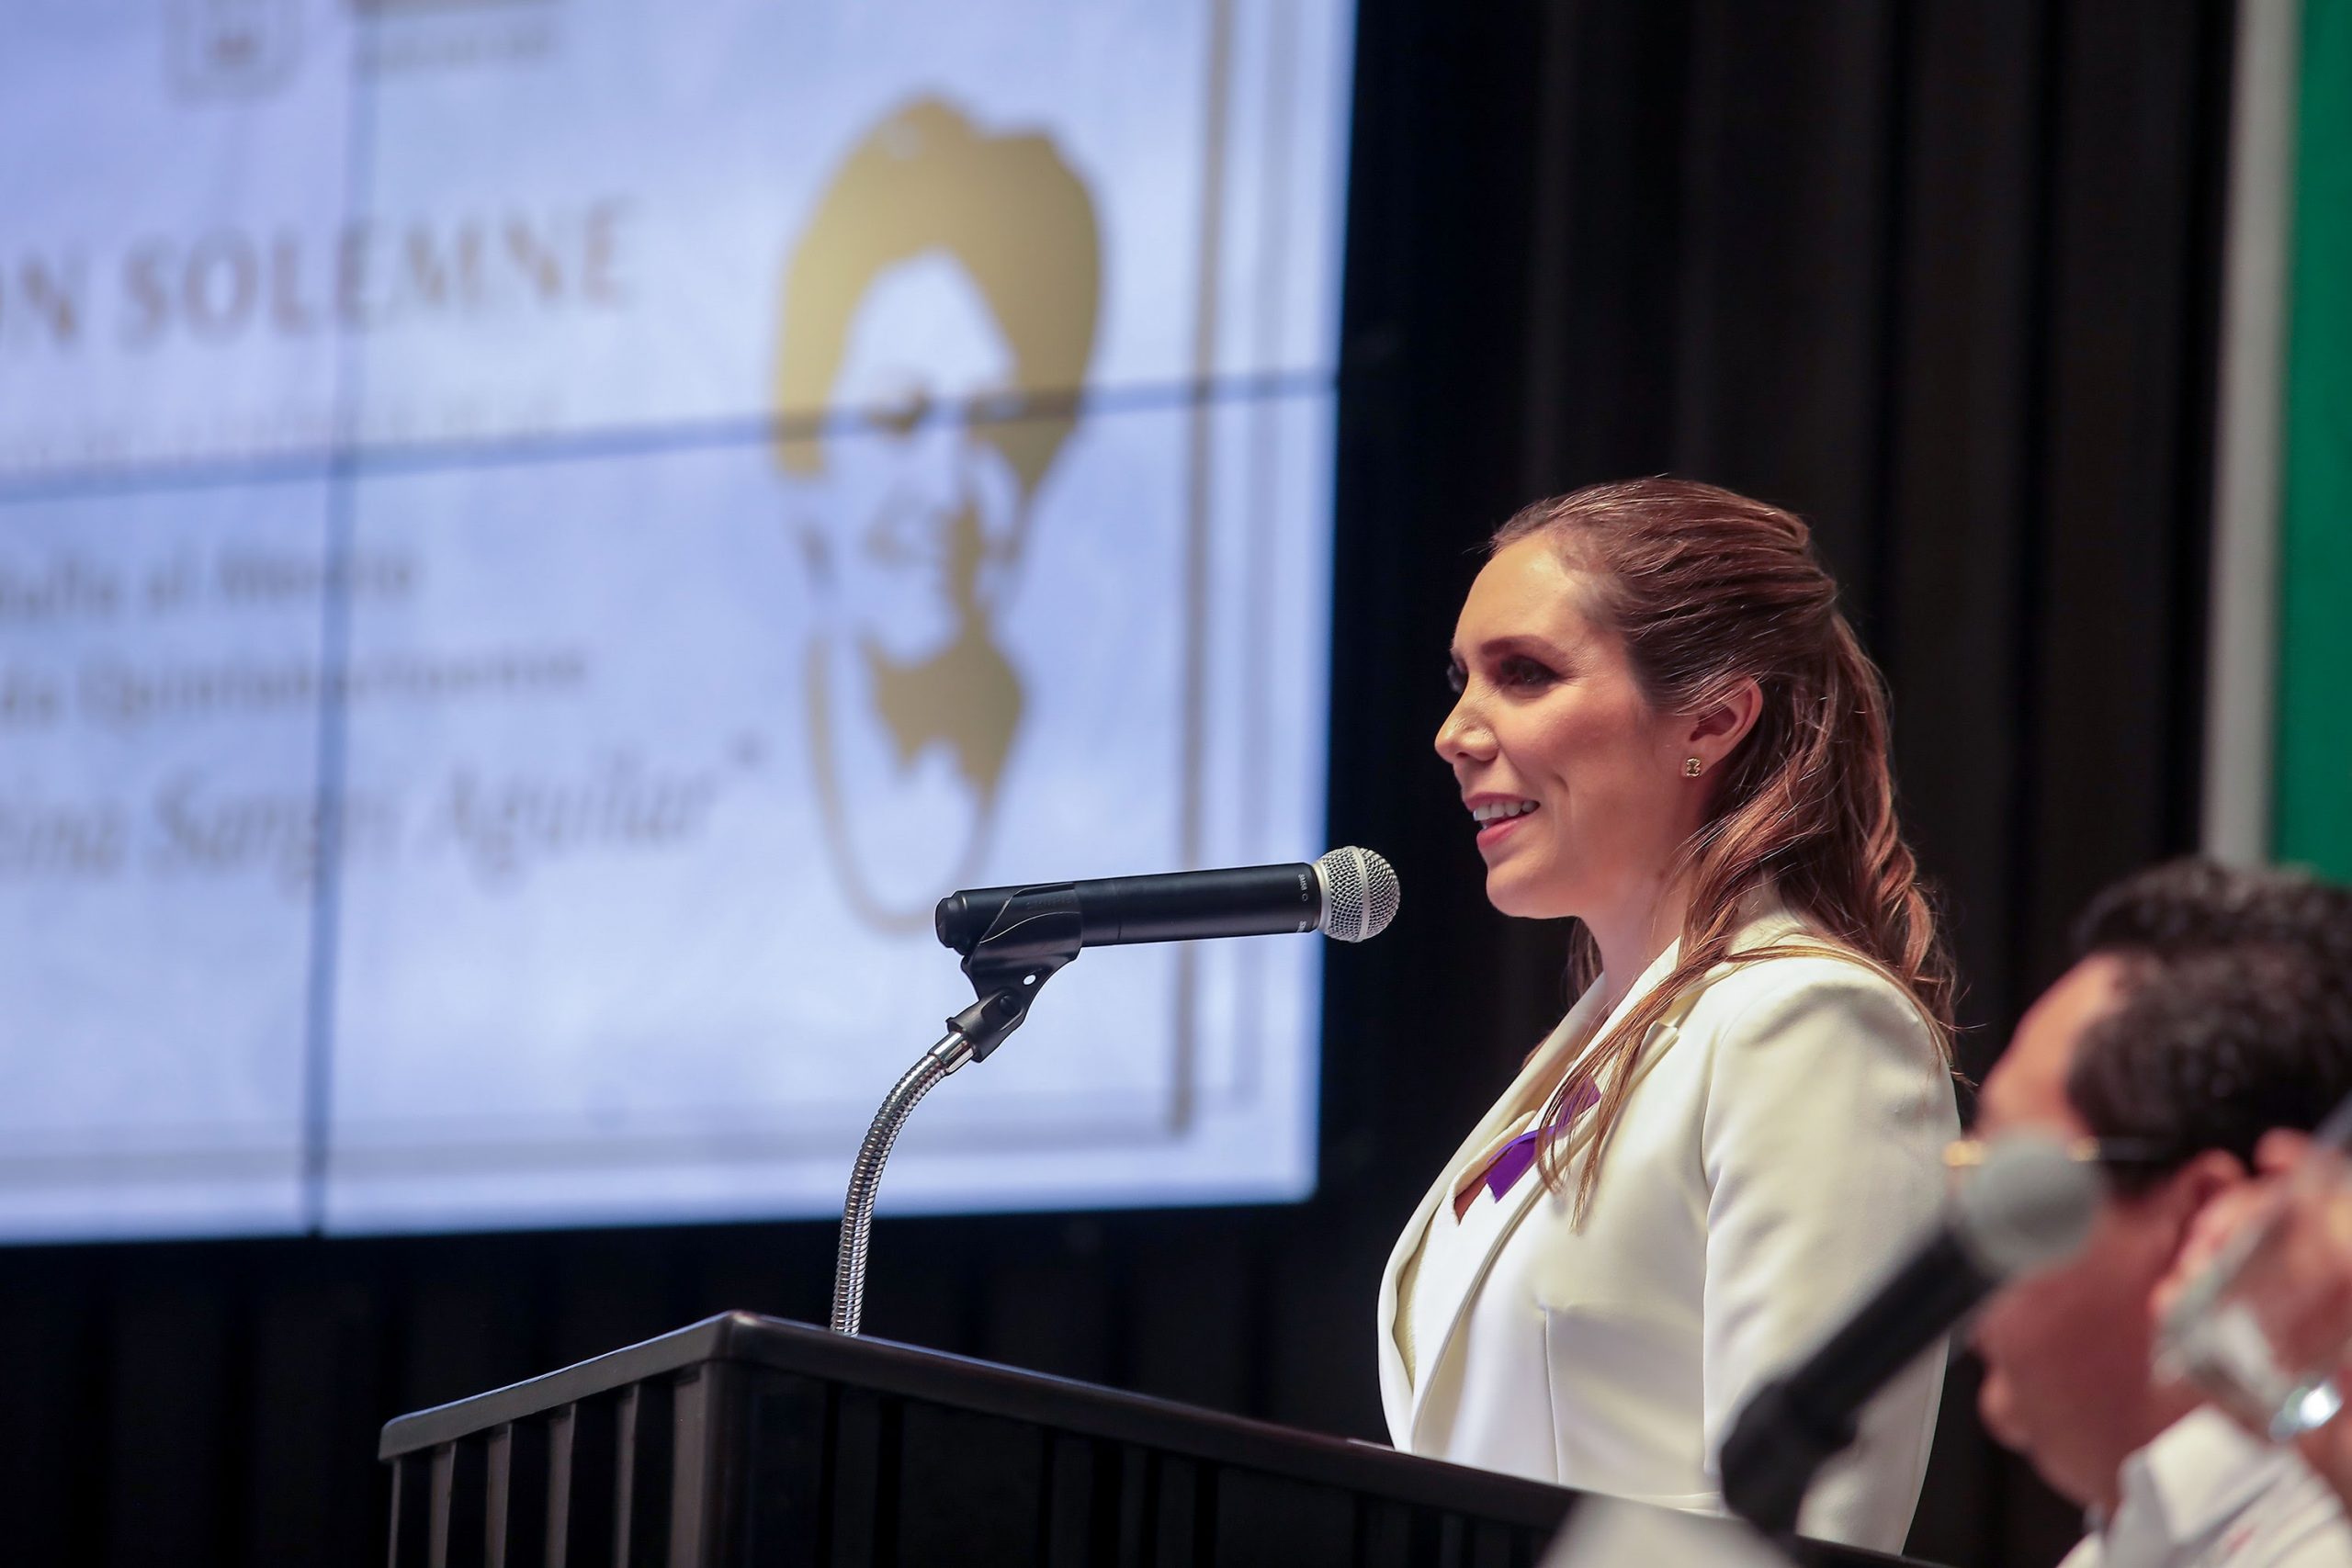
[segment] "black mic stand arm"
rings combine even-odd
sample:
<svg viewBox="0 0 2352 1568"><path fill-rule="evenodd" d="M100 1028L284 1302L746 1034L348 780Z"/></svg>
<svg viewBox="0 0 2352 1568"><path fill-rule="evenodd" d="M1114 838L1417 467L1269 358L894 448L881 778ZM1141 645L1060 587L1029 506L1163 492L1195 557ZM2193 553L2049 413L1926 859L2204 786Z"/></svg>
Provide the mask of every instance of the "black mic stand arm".
<svg viewBox="0 0 2352 1568"><path fill-rule="evenodd" d="M960 965L975 987L976 1002L946 1021L947 1032L905 1073L879 1107L853 1164L841 1229L830 1325L832 1331L852 1337L859 1334L873 1211L885 1162L916 1104L942 1080L969 1062L984 1060L1023 1021L1039 987L1080 951L1082 928L1074 891L1001 931L992 929L973 945Z"/></svg>

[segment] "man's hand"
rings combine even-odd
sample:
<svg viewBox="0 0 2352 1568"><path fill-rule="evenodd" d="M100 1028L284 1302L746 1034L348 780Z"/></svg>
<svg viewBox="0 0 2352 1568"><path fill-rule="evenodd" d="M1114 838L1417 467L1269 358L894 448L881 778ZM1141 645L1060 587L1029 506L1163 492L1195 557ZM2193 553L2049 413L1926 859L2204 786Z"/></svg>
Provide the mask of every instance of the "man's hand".
<svg viewBox="0 0 2352 1568"><path fill-rule="evenodd" d="M2334 1364L2340 1388L2352 1389L2352 1179L2315 1179L2304 1162L2339 1157L2313 1148L2304 1134L2274 1130L2256 1149L2257 1181L2218 1195L2198 1213L2168 1274L2158 1283L2150 1305L2158 1321L2241 1225L2267 1223L2278 1229L2263 1251L2263 1266L2245 1284L2274 1352L2283 1365ZM2352 1510L2352 1416L2340 1415L2297 1440L2299 1450Z"/></svg>

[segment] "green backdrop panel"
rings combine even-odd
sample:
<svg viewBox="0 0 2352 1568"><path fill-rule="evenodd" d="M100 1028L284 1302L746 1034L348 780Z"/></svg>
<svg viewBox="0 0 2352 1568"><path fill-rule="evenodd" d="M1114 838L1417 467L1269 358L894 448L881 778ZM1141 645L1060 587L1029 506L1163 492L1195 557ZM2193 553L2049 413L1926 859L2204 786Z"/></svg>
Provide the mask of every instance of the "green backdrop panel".
<svg viewBox="0 0 2352 1568"><path fill-rule="evenodd" d="M2352 0L2305 0L2289 345L2282 517L2276 850L2280 860L2311 865L2336 880L2352 880Z"/></svg>

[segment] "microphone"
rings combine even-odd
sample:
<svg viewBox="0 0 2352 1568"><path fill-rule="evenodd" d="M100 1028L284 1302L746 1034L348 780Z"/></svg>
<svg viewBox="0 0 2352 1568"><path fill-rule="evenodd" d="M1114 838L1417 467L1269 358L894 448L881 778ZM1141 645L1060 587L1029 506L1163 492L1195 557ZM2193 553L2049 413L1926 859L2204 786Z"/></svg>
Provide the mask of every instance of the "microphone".
<svg viewBox="0 0 2352 1568"><path fill-rule="evenodd" d="M935 930L941 943L969 958L982 940L1002 937L1025 922L1047 917L1077 917L1080 947L1319 931L1340 941L1361 942L1384 931L1396 913L1401 894L1394 869L1378 853L1353 847L1332 850L1315 862L967 890L951 893L935 907Z"/></svg>
<svg viewBox="0 0 2352 1568"><path fill-rule="evenodd" d="M1791 1371L1761 1385L1742 1406L1720 1451L1724 1499L1731 1509L1768 1534L1792 1533L1804 1493L1818 1467L1853 1440L1859 1407L1939 1335L2006 1280L2062 1261L2084 1243L2101 1191L2096 1168L2056 1139L2014 1134L1987 1145L1983 1164L1960 1186L1942 1221L1903 1265L1811 1355Z"/></svg>

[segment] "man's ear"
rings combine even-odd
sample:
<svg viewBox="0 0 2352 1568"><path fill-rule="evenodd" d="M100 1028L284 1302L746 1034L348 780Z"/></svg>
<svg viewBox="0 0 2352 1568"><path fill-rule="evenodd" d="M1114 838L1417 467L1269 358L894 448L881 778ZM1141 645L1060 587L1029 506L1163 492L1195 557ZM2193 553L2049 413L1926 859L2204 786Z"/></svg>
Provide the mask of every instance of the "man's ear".
<svg viewBox="0 0 2352 1568"><path fill-rule="evenodd" d="M2168 1219L2174 1228L2173 1250L2176 1256L2188 1242L2192 1225L2199 1214L2225 1195L2247 1185L2252 1179L2246 1166L2229 1151L2210 1148L2198 1154L2179 1168L2165 1181L2164 1195Z"/></svg>
<svg viewBox="0 0 2352 1568"><path fill-rule="evenodd" d="M1713 773L1736 749L1759 718L1762 703L1760 685L1751 677L1742 677L1716 695L1715 699L1689 716L1682 741L1689 755L1697 757L1706 771Z"/></svg>

